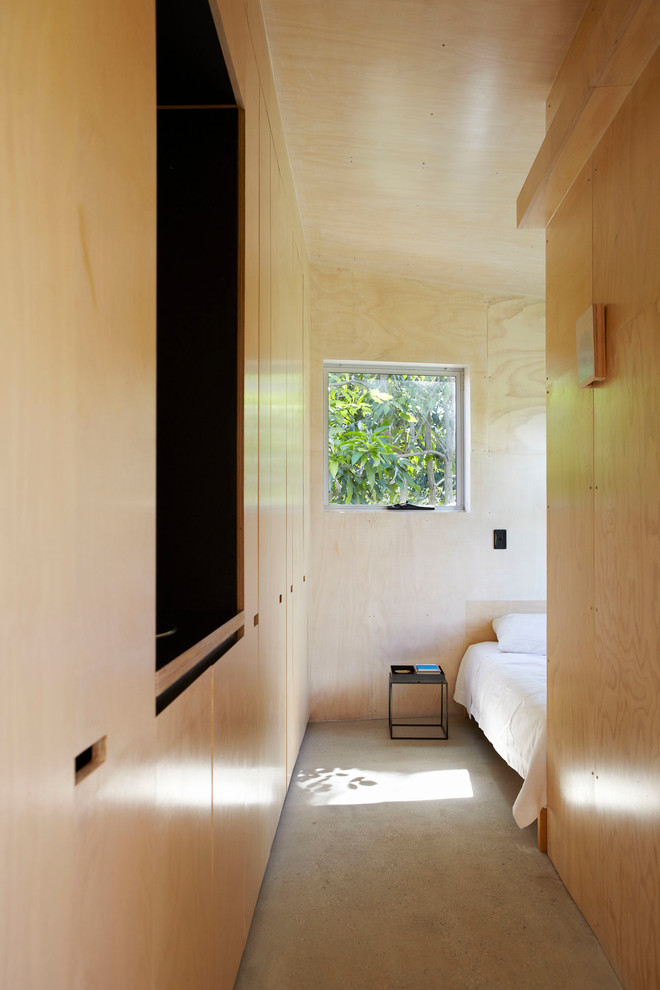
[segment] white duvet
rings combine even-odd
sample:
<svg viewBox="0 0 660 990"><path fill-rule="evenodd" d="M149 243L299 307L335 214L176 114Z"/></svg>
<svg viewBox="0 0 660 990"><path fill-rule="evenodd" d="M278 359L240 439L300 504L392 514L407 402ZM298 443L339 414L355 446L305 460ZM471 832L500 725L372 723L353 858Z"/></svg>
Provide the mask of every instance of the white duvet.
<svg viewBox="0 0 660 990"><path fill-rule="evenodd" d="M500 652L496 641L471 645L462 658L453 699L464 707L473 716L488 739L502 758L525 779L513 807L513 817L521 828L533 822L546 804L546 708L547 658L543 655L508 653Z"/></svg>

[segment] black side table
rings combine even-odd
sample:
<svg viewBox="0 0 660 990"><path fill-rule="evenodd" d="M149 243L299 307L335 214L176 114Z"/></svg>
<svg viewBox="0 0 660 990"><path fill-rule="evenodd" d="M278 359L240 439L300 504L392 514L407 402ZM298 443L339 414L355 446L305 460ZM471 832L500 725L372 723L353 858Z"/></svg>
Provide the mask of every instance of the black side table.
<svg viewBox="0 0 660 990"><path fill-rule="evenodd" d="M419 673L415 672L402 674L390 673L389 678L389 730L391 739L421 739L425 738L448 739L448 686L445 674L442 670L440 673ZM392 702L392 696L393 686L398 684L402 685L419 684L426 684L440 686L441 690L441 699L439 721L407 722L393 719ZM409 727L439 729L438 735L394 735L393 730L397 728L411 728Z"/></svg>

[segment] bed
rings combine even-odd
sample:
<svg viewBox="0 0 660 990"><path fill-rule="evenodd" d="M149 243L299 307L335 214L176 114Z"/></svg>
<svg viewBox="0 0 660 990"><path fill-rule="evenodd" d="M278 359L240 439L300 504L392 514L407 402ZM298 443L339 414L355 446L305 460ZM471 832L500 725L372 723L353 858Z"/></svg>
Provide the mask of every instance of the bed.
<svg viewBox="0 0 660 990"><path fill-rule="evenodd" d="M537 819L539 848L545 849L546 765L546 682L547 666L545 626L546 614L514 614L497 617L492 623L498 641L477 643L468 647L459 667L453 699L465 708L467 715L473 717L500 756L523 778L523 784L513 806L513 817L522 829Z"/></svg>

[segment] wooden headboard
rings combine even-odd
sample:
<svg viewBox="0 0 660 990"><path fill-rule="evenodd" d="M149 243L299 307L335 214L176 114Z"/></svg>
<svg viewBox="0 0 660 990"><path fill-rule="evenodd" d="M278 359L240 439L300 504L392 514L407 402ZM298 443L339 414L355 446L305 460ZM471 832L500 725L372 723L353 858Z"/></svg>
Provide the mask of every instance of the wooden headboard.
<svg viewBox="0 0 660 990"><path fill-rule="evenodd" d="M494 641L496 638L492 628L492 620L499 616L511 613L544 613L548 610L546 601L514 600L466 601L466 644L487 641Z"/></svg>

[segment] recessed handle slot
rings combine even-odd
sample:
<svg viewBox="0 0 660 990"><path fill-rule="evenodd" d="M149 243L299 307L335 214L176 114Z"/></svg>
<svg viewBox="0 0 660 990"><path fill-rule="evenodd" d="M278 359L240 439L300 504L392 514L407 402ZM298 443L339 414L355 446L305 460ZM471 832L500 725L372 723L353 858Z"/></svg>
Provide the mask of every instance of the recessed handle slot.
<svg viewBox="0 0 660 990"><path fill-rule="evenodd" d="M107 735L103 737L81 752L75 758L75 784L77 784L92 772L105 761L107 748Z"/></svg>

